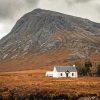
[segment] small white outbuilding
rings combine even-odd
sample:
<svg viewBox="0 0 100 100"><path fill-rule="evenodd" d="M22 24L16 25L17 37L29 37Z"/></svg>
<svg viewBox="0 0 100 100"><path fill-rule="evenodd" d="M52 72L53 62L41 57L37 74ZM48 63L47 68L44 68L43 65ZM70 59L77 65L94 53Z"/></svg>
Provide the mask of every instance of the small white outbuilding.
<svg viewBox="0 0 100 100"><path fill-rule="evenodd" d="M64 77L68 77L77 78L78 77L78 73L76 68L74 64L73 66L54 66L54 67L53 71L47 71L45 75L45 76L49 76L57 78Z"/></svg>

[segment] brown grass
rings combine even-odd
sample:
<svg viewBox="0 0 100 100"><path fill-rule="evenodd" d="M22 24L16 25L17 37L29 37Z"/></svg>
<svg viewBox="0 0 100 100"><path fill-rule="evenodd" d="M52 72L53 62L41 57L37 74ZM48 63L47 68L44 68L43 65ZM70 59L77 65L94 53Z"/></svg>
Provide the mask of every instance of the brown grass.
<svg viewBox="0 0 100 100"><path fill-rule="evenodd" d="M61 66L68 65L72 65L76 63L74 62L78 62L76 61L83 63L84 63L84 62L86 58L84 58L76 60L69 60L68 58L70 53L71 54L73 51L73 49L67 49L67 50L63 48L61 48L55 51L53 51L42 53L36 53L35 56L33 52L32 54L32 52L25 56L22 56L15 59L9 59L9 58L2 61L0 61L0 72L11 71L18 71L29 70L33 70L41 68L39 67L43 67L47 68L47 66L51 66L52 67L56 65L63 65ZM96 53L98 54L93 54L87 58L92 62L93 66L93 70L94 74L96 71L96 67L100 62L100 53Z"/></svg>
<svg viewBox="0 0 100 100"><path fill-rule="evenodd" d="M29 91L38 90L42 91L43 90L47 90L49 93L54 94L63 94L61 93L69 95L71 94L72 96L72 94L76 95L85 94L95 94L99 96L100 96L100 78L98 77L87 77L71 78L59 78L45 77L45 74L46 70L44 69L37 69L39 70L34 70L13 72L1 72L0 75L0 88L6 87L7 88L10 90L15 89L17 89L17 91L22 93L22 91L26 93Z"/></svg>
<svg viewBox="0 0 100 100"><path fill-rule="evenodd" d="M35 55L29 54L24 57L20 57L15 59L6 59L2 62L0 62L0 72L3 71L15 71L28 70L32 70L40 68L41 66L45 67L43 66L50 66L59 65L63 65L69 62L66 60L68 55L71 51L72 50L67 50L67 52L64 48L63 50L63 52L62 54L62 50L57 50L56 52L52 52L51 50L51 52L47 52L42 54L41 52L41 54L37 54Z"/></svg>

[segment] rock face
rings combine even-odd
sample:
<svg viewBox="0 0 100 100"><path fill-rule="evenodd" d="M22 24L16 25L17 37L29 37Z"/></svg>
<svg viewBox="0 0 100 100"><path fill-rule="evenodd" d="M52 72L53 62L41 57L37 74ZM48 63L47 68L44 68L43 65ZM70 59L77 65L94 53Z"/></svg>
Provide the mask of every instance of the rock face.
<svg viewBox="0 0 100 100"><path fill-rule="evenodd" d="M47 10L40 9L36 9L26 14L21 18L19 19L9 34L2 39L0 41L0 60L4 60L10 58L8 59L13 59L24 56L29 54L29 53L34 55L34 54L38 53L53 52L59 49L61 49L63 48L67 50L69 49L73 49L73 51L71 55L70 53L70 58L72 57L77 58L76 56L80 57L84 57L92 53L96 53L100 52L100 24L98 23L93 22L87 19L83 19L81 18L63 14L60 13Z"/></svg>

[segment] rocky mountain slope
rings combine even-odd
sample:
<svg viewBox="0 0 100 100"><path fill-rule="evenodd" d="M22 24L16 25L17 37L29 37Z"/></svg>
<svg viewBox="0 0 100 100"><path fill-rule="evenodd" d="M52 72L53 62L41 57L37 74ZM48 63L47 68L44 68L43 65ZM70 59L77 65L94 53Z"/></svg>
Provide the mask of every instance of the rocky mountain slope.
<svg viewBox="0 0 100 100"><path fill-rule="evenodd" d="M4 61L19 59L20 57L20 61L22 59L28 58L28 59L24 61L31 60L33 58L38 56L37 61L38 59L40 60L42 58L39 58L40 57L43 55L47 56L48 59L51 56L48 54L53 54L52 58L57 56L58 51L60 51L60 57L62 52L62 56L65 50L66 52L65 54L67 59L76 59L83 58L92 54L99 53L100 53L100 24L90 21L90 20L64 14L52 11L40 9L36 9L26 14L17 21L17 22L9 34L0 40L0 59L1 63ZM46 60L47 60L46 58L44 64L46 64ZM56 61L58 59L55 59L55 63ZM6 65L2 65L0 66L4 66Z"/></svg>

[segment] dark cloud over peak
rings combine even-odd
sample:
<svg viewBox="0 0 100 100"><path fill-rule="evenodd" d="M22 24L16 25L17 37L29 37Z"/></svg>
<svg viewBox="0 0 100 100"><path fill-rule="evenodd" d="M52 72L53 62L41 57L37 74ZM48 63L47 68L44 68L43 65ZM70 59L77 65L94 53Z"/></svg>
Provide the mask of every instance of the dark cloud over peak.
<svg viewBox="0 0 100 100"><path fill-rule="evenodd" d="M15 19L13 18L17 16L16 15L20 12L19 11L31 8L31 7L35 8L33 7L36 6L38 2L38 0L1 0L3 1L0 0L0 19L5 20L10 18Z"/></svg>
<svg viewBox="0 0 100 100"><path fill-rule="evenodd" d="M76 3L86 3L94 0L75 0Z"/></svg>
<svg viewBox="0 0 100 100"><path fill-rule="evenodd" d="M95 1L93 0L66 0L67 4L70 5L71 5L79 3L87 3L91 1Z"/></svg>
<svg viewBox="0 0 100 100"><path fill-rule="evenodd" d="M37 5L39 0L0 0L0 39L8 33L9 33L12 28L15 24L18 19L26 13L34 9L34 7L35 9Z"/></svg>
<svg viewBox="0 0 100 100"><path fill-rule="evenodd" d="M15 24L18 19L26 13L31 11L35 9L36 8L40 8L44 9L51 10L64 13L67 14L81 17L89 19L93 21L100 22L100 0L0 0L0 38L9 32Z"/></svg>

